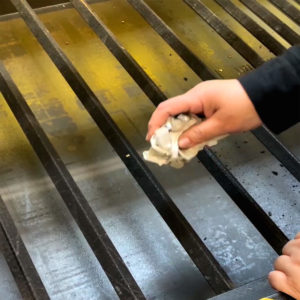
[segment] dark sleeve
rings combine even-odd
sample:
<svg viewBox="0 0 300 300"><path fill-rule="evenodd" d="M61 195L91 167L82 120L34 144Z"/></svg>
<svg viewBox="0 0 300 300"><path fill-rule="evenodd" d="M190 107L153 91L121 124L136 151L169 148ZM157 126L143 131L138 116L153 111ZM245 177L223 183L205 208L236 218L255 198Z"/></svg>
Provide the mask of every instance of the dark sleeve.
<svg viewBox="0 0 300 300"><path fill-rule="evenodd" d="M300 45L291 48L282 55L266 63L257 69L247 74L239 79L241 83L254 105L261 119L266 126L275 133L279 133L300 121Z"/></svg>

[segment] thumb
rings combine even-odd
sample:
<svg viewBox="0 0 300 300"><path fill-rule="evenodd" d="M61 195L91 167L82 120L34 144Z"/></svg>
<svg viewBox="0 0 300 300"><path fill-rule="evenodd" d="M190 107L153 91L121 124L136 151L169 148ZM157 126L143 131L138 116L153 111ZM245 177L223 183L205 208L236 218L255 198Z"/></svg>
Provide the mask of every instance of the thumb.
<svg viewBox="0 0 300 300"><path fill-rule="evenodd" d="M180 148L184 149L192 147L196 145L207 141L211 139L219 136L225 134L225 133L218 119L213 117L212 117L196 125L195 125L184 132L179 139L178 143Z"/></svg>

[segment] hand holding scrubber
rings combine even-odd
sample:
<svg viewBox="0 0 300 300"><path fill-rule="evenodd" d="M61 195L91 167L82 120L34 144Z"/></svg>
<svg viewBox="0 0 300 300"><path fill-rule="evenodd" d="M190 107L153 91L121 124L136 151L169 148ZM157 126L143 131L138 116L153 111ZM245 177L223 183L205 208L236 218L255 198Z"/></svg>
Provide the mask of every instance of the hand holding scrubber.
<svg viewBox="0 0 300 300"><path fill-rule="evenodd" d="M160 166L168 164L175 168L179 168L183 167L185 163L189 161L196 156L198 152L204 148L204 146L212 146L216 145L219 140L226 136L222 136L205 142L188 149L180 149L178 145L178 140L182 133L194 125L199 123L203 120L195 115L190 114L190 115L181 114L176 117L169 117L167 121L163 126L156 130L150 141L151 147L148 151L144 151L143 155L145 160L158 164Z"/></svg>

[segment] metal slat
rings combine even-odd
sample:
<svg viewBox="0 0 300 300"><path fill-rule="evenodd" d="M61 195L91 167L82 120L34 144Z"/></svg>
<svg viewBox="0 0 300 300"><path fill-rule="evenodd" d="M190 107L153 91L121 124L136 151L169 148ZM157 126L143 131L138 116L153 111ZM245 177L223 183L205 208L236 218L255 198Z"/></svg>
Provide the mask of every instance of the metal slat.
<svg viewBox="0 0 300 300"><path fill-rule="evenodd" d="M113 34L107 27L88 6L84 0L70 0L70 1L74 7L81 16L89 25L94 31L101 40L106 46L122 65L153 103L157 104L166 99L166 97L157 86L128 52L118 41Z"/></svg>
<svg viewBox="0 0 300 300"><path fill-rule="evenodd" d="M130 144L106 111L95 95L51 36L46 28L39 20L25 0L11 0L22 16L29 27L69 84L96 123L122 160L128 169L172 231L206 279L213 289L218 293L225 291L233 287L231 280L201 240L197 234L154 176L135 150Z"/></svg>
<svg viewBox="0 0 300 300"><path fill-rule="evenodd" d="M300 176L300 163L298 159L285 147L280 143L270 131L263 127L262 129L260 128L252 132L260 141L285 167L292 175L299 180ZM174 42L173 40L175 37L169 32L169 28L155 13L144 1L140 0L127 0L145 19L152 27L155 30L160 34L161 31L165 33L166 40L179 55L182 51L181 46L182 42ZM204 77L201 79L205 80L212 79L211 77L208 78ZM152 19L148 17L153 15L156 17ZM183 58L188 65L188 61L183 57ZM203 64L197 56L196 58ZM195 72L198 70L192 68ZM188 48L184 48L188 51ZM168 38L171 36L171 39ZM216 77L212 78L215 79Z"/></svg>
<svg viewBox="0 0 300 300"><path fill-rule="evenodd" d="M217 75L200 61L196 55L184 44L170 27L164 23L160 17L143 1L137 0L127 0L143 17L155 30L174 50L176 49L177 54L182 58L200 78L214 79Z"/></svg>
<svg viewBox="0 0 300 300"><path fill-rule="evenodd" d="M223 39L227 42L238 52L242 55L255 67L257 67L265 61L260 58L263 62L253 59L253 50L242 40L229 28L214 14L199 0L183 0L214 29L220 34ZM261 127L252 131L252 132L259 141L281 162L298 181L300 181L300 162L293 153L290 152L269 130L265 127Z"/></svg>
<svg viewBox="0 0 300 300"><path fill-rule="evenodd" d="M204 20L227 42L242 56L252 65L255 67L261 66L264 62L263 58L261 57L246 43L233 31L222 22L220 20L213 12L204 5L202 1L198 0L184 0L184 2L190 6L200 17Z"/></svg>
<svg viewBox="0 0 300 300"><path fill-rule="evenodd" d="M257 229L279 255L282 253L282 248L289 240L276 224L257 203L252 197L233 175L220 161L213 151L212 151L207 147L205 147L204 151L199 152L197 156L198 158L207 169L214 177L217 181L230 196L231 198L240 209L255 226Z"/></svg>
<svg viewBox="0 0 300 300"><path fill-rule="evenodd" d="M266 127L261 127L252 131L252 132L259 141L277 158L294 177L300 182L300 163L299 159L280 142Z"/></svg>
<svg viewBox="0 0 300 300"><path fill-rule="evenodd" d="M17 285L21 295L25 299L45 300L50 299L38 273L32 261L21 237L7 209L3 200L0 195L0 246L6 260Z"/></svg>
<svg viewBox="0 0 300 300"><path fill-rule="evenodd" d="M39 124L24 98L10 77L4 66L0 63L0 88L8 104L32 146L62 198L85 237L90 246L117 293L121 299L145 299L140 289L111 241L79 188Z"/></svg>
<svg viewBox="0 0 300 300"><path fill-rule="evenodd" d="M0 226L0 250L4 257L7 263L12 275L14 279L21 296L23 299L34 300L35 300L34 296L33 296L25 276L24 275L21 269L15 254L11 248L8 240L4 233L4 232L1 225Z"/></svg>
<svg viewBox="0 0 300 300"><path fill-rule="evenodd" d="M300 12L295 6L291 5L288 1L284 0L269 0L270 2L276 6L282 11L289 17L297 24L300 25Z"/></svg>
<svg viewBox="0 0 300 300"><path fill-rule="evenodd" d="M283 45L279 43L276 39L263 28L260 26L251 18L239 8L235 5L229 0L215 0L218 4L234 18L250 32L254 36L271 51L276 55L282 54L286 49Z"/></svg>
<svg viewBox="0 0 300 300"><path fill-rule="evenodd" d="M259 3L255 0L238 0L241 2L246 6L253 12L258 16L275 31L280 35L287 41L292 45L295 45L300 43L300 36L277 17L266 9L266 8Z"/></svg>
<svg viewBox="0 0 300 300"><path fill-rule="evenodd" d="M288 240L276 225L259 206L251 196L225 167L209 148L207 148L199 154L199 157L203 163L224 189L245 214L258 229L266 239L274 248L279 253L284 245ZM83 2L83 0L72 0L72 2ZM88 13L87 8L87 4L84 8L85 13ZM136 73L139 74L139 69L135 69ZM208 168L209 164L213 166L213 168ZM271 233L274 233L274 237Z"/></svg>
<svg viewBox="0 0 300 300"><path fill-rule="evenodd" d="M280 300L292 300L293 298L287 295L282 293L278 293L274 294L276 292L271 287L269 282L267 278L261 278L247 284L225 293L208 299L211 300L239 300L243 299L248 300L269 299Z"/></svg>

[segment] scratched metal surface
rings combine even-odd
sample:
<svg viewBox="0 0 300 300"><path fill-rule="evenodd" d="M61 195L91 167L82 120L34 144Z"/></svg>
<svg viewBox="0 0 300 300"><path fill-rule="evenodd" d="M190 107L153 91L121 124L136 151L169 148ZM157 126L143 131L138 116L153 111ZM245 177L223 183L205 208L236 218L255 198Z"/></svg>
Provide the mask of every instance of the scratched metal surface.
<svg viewBox="0 0 300 300"><path fill-rule="evenodd" d="M123 164L106 141L64 80L20 19L0 22L0 56L45 130L103 224L109 235L145 294L149 299L206 299L213 294L179 244L125 168ZM33 152L1 95L0 97L0 136L1 142L0 191L13 217L32 258L52 299L117 299L116 295L85 241ZM208 173L196 160L181 170L151 166L152 170L208 246L236 283L240 285L265 275L271 270L275 254ZM140 152L148 146L144 140L148 120L154 107L116 60L72 8L40 15L43 21L129 139ZM255 139L250 133L232 136L214 148L220 157L287 234L291 238L300 228L299 185ZM169 97L185 91L200 81L187 66L124 0L109 0L92 6L127 49ZM250 69L246 61L218 36L186 6L178 0L146 1L205 62L225 77L236 77ZM18 294L3 260L0 256L1 269L0 298L18 299ZM300 157L299 125L280 135L280 139L285 143ZM253 38L246 37L252 47L268 60L272 55ZM222 17L239 33L245 33L228 15ZM222 15L222 11L212 5L215 12Z"/></svg>

